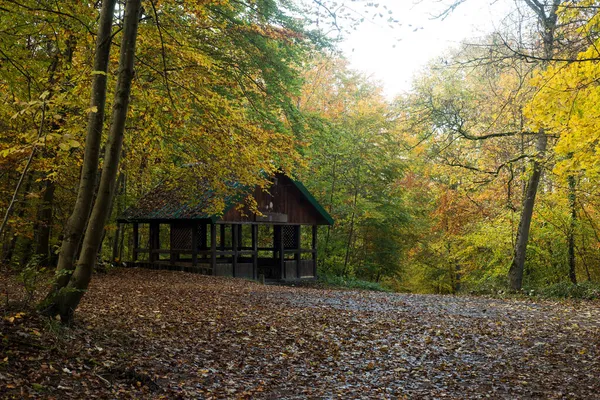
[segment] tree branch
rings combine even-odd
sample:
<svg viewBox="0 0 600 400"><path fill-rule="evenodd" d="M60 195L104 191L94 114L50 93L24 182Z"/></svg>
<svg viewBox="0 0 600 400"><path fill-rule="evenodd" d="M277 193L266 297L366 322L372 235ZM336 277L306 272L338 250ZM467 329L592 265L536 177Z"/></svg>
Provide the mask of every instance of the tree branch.
<svg viewBox="0 0 600 400"><path fill-rule="evenodd" d="M154 0L151 0L150 3L152 7L153 12L160 39L161 45L161 52L163 67L163 76L167 92L172 106L175 108L175 104L172 97L169 82L167 69L166 54L165 46L162 31L161 25L159 19Z"/></svg>

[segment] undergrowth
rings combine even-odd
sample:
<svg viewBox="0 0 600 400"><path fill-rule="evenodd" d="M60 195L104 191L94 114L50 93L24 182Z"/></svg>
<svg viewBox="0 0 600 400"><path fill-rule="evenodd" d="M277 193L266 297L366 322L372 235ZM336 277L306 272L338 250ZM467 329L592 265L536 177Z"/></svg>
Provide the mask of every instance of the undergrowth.
<svg viewBox="0 0 600 400"><path fill-rule="evenodd" d="M593 300L600 299L600 284L588 281L587 281L576 284L569 282L562 282L548 286L539 290L539 295L543 297L556 298L581 299L584 300Z"/></svg>
<svg viewBox="0 0 600 400"><path fill-rule="evenodd" d="M379 283L361 280L351 277L347 278L333 275L323 274L318 277L320 283L324 284L326 286L344 288L365 290L385 292L390 292L390 290L386 288Z"/></svg>

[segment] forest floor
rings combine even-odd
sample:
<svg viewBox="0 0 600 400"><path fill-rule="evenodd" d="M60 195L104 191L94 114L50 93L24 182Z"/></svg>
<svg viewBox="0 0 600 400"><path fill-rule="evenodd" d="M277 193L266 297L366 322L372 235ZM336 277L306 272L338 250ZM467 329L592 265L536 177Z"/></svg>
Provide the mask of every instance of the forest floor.
<svg viewBox="0 0 600 400"><path fill-rule="evenodd" d="M212 399L217 398L301 399L308 398L373 399L382 398L449 399L486 398L600 399L600 304L596 302L553 302L332 290L263 285L247 281L172 272L131 269L119 269L97 276L76 315L76 325L67 329L29 313L4 310L0 359L0 398L142 398ZM7 284L9 298L16 296L13 282Z"/></svg>

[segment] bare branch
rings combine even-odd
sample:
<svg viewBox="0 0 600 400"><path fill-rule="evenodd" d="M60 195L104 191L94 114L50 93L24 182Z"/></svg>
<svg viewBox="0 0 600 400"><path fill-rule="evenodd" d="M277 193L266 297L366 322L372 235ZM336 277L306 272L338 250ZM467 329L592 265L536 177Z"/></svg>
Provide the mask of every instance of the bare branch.
<svg viewBox="0 0 600 400"><path fill-rule="evenodd" d="M163 73L162 73L165 84L166 89L170 100L171 105L175 108L175 104L172 97L169 83L167 66L165 44L162 32L161 24L160 23L154 0L151 0L150 3L151 4L155 20L158 31L161 44L161 52L163 67Z"/></svg>

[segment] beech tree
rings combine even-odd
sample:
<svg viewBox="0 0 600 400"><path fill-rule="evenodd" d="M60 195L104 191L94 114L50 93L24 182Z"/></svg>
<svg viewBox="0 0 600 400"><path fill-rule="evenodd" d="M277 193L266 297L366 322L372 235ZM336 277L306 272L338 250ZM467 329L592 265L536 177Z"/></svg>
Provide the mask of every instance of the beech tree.
<svg viewBox="0 0 600 400"><path fill-rule="evenodd" d="M533 130L528 120L523 117L522 110L529 98L535 94L527 83L533 67L522 62L521 47L513 48L511 44L540 40L541 53L533 51L530 56L539 64L536 68L543 70L556 53L555 42L559 9L563 1L555 0L544 2L524 0L524 4L535 17L537 32L532 38L508 38L500 32L492 36L489 43L484 43L482 47L487 49L471 55L463 55L455 60L464 70L473 69L472 76L487 70L480 77L480 82L465 90L449 88L449 83L463 80L463 74L448 72L449 80L439 84L448 89L441 100L434 89L427 89L429 93L422 93L419 101L434 121L434 127L431 132L431 138L440 137L438 129L447 134L442 139L451 143L457 140L476 143L475 148L494 149L494 145L482 143L490 141L501 144L500 151L507 150L510 145L514 150L499 156L504 160L494 168L485 167L474 160L461 160L446 149L440 153L447 165L467 169L484 176L495 177L506 172L513 176L515 172L513 165L521 163L523 170L529 174L523 189L522 203L511 265L508 272L509 285L512 290L522 289L523 274L535 201L544 167L548 145L548 132L543 126ZM523 146L533 137L535 144L530 150ZM526 159L531 160L528 167L521 161ZM510 198L512 189L507 185ZM500 79L510 83L499 83Z"/></svg>
<svg viewBox="0 0 600 400"><path fill-rule="evenodd" d="M284 15L275 2L266 2L255 10L243 4L231 5L211 2L184 7L166 2L159 4L149 2L142 13L140 4L126 2L123 15L118 79L113 101L110 129L104 148L101 175L98 169L100 136L103 126L101 113L104 106L105 78L94 80L84 160L77 201L68 224L57 267L57 279L43 306L45 314L59 314L64 322L69 322L89 283L114 202L115 183L121 163L121 149L124 141L125 121L149 122L148 113L161 113L161 117L146 128L148 133L126 141L134 152L145 153L142 146L132 146L138 140L159 144L163 157L172 157L174 162L164 164L164 172L177 174L189 180L204 179L214 183L213 187L225 195L230 189L225 182L233 180L247 185L268 183L267 175L281 169L292 171L296 160L296 138L302 128L297 119L290 95L296 86L295 60L312 47L310 32L304 32L301 23ZM114 3L105 2L102 7L94 73L95 78L106 77L109 63L111 28L114 17ZM149 92L152 97L143 100L136 106L146 112L128 114L129 95L132 89L134 58L140 61L138 72L141 79L138 97ZM138 23L139 18L146 19L141 25L141 40L136 40ZM215 25L213 30L195 29L207 23ZM193 69L199 69L199 78L190 78ZM176 140L178 136L188 144L186 149ZM191 165L183 175L180 169L183 164ZM214 51L227 46L234 51ZM215 210L222 209L222 204L213 204ZM139 55L135 53L136 43L141 50ZM231 163L234 156L239 158L239 163ZM213 14L216 18L207 18L207 14ZM265 141L271 142L269 147L264 146ZM226 163L231 168L221 168Z"/></svg>
<svg viewBox="0 0 600 400"><path fill-rule="evenodd" d="M518 290L522 289L523 274L526 257L526 252L536 196L543 169L543 160L548 144L547 130L542 126L538 131L536 142L536 150L537 154L532 164L532 171L526 186L515 244L514 256L508 274L511 289ZM557 29L558 13L559 6L565 1L555 0L543 3L536 0L525 0L528 6L536 13L541 30L540 35L542 40L543 62L540 68L545 69L548 60L553 58L555 50L555 34Z"/></svg>
<svg viewBox="0 0 600 400"><path fill-rule="evenodd" d="M400 182L403 176L405 166L401 159L403 151L391 115L391 108L382 96L380 88L357 72L350 70L343 59L322 57L316 60L306 73L307 83L298 102L309 123L307 134L310 141L305 154L310 163L306 182L313 191L318 194L337 222L321 236L320 249L321 269L323 273L366 279L378 282L399 275L402 266L401 257L408 246L404 236L408 217Z"/></svg>
<svg viewBox="0 0 600 400"><path fill-rule="evenodd" d="M56 185L61 178L59 165L68 150L81 146L70 131L80 122L78 112L71 113L68 119L64 118L67 112L79 106L79 92L81 77L74 73L74 62L87 46L87 24L91 22L90 8L79 3L71 4L58 10L44 2L25 2L9 2L4 6L0 17L3 26L2 37L0 78L2 86L2 102L0 107L3 118L0 163L10 178L16 170L20 172L18 183L11 192L11 202L6 207L0 232L6 235L3 241L5 248L3 259L10 262L19 237L28 238L24 233L33 225L35 232L35 244L30 244L22 247L32 249L47 261L49 257L49 239ZM21 258L26 262L33 251L26 250ZM25 190L21 200L19 190L22 186ZM28 215L31 208L38 208L37 212ZM17 215L12 219L14 209Z"/></svg>
<svg viewBox="0 0 600 400"><path fill-rule="evenodd" d="M3 268L42 276L46 267L57 271L41 309L69 323L97 264L101 260L126 261L130 230L115 223L118 213L160 182L194 188L200 179L220 194L210 206L218 213L232 188L226 182L265 186L271 173L281 170L301 178L337 221L320 235L319 269L327 274L378 281L402 290L453 293L463 290L526 290L598 279L600 231L597 148L598 12L594 0L579 2L524 0L498 32L452 51L422 70L409 93L389 103L382 94L382 87L349 67L317 28L336 36L384 9L372 2L307 1L303 2L143 1L137 7L137 34L131 43L132 2L111 0L96 2L26 0L1 2L0 25L0 232ZM381 23L393 15L372 16Z"/></svg>
<svg viewBox="0 0 600 400"><path fill-rule="evenodd" d="M598 67L596 59L598 58L598 14L588 17L593 2L584 2L578 8L568 9L560 15L558 23L565 25L577 21L588 21L584 23L576 23L575 31L568 38L584 37L589 44L570 60L557 61L549 58L547 68L537 74L532 83L538 88L538 93L527 106L525 112L537 126L546 126L559 136L554 150L558 158L554 171L557 176L568 189L568 198L570 214L568 241L569 278L573 284L577 283L576 268L576 250L575 239L576 231L581 228L577 211L589 204L586 193L597 191L594 184L597 180L598 169L595 162L595 155L590 152L595 146L597 126L592 113L588 112L598 104L598 87L593 83L598 77ZM587 269L588 280L590 275Z"/></svg>
<svg viewBox="0 0 600 400"><path fill-rule="evenodd" d="M59 291L64 289L69 284L72 272L76 268L75 261L76 255L93 203L94 191L97 177L100 147L104 125L105 106L106 102L109 58L112 41L112 31L116 0L107 0L102 2L94 62L94 78L92 86L90 107L85 145L85 152L76 202L71 215L66 224L57 267L57 275L54 286L47 299L50 303L45 311L49 315L59 313L67 321L72 317L72 311L78 304L57 299ZM136 31L132 33L130 27L127 32L135 36L137 32L137 23L135 24ZM129 97L129 91L125 94ZM65 304L62 308L60 303Z"/></svg>
<svg viewBox="0 0 600 400"><path fill-rule="evenodd" d="M88 220L85 211L89 211L93 194L98 161L98 146L103 120L93 115L104 108L106 94L106 79L95 81L92 94L92 103L88 128L89 142L86 142L86 152L89 157L85 159L79 191L83 199L75 206L72 218L77 221L63 252L59 255L58 273L59 277L46 312L51 315L57 312L65 324L71 321L73 314L90 282L108 213L113 196L120 159L134 71L135 49L142 0L127 0L124 11L123 26L119 63L119 71L112 112L110 132L105 147L103 168L97 195ZM95 67L101 67L94 70L97 75L105 75L110 46L104 43L110 41L114 2L106 0L101 13L101 26L98 36L98 47ZM80 256L75 267L73 268L74 245L78 245L77 239L79 228L87 223ZM109 48L103 52L103 45ZM73 274L68 274L74 268Z"/></svg>

